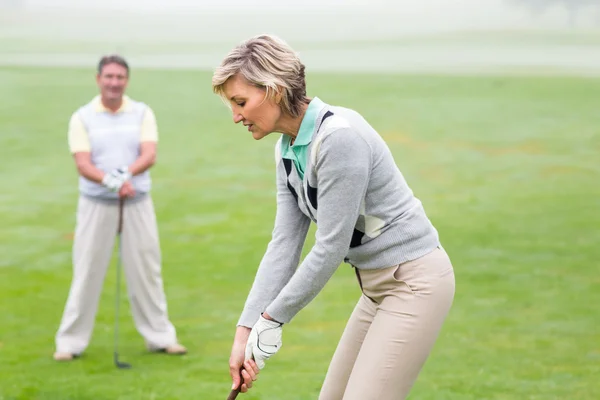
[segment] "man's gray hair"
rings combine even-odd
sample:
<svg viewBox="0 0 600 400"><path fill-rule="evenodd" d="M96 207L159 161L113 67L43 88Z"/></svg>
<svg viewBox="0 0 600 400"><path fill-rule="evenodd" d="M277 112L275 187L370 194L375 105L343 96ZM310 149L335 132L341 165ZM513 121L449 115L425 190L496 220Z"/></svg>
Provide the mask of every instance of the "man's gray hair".
<svg viewBox="0 0 600 400"><path fill-rule="evenodd" d="M103 68L107 65L112 64L116 64L121 66L125 68L128 76L129 75L130 69L128 64L126 60L122 56L115 54L106 55L101 58L98 64L97 69L98 74L102 74Z"/></svg>
<svg viewBox="0 0 600 400"><path fill-rule="evenodd" d="M266 98L274 98L278 93L281 97L280 107L283 111L295 117L300 115L303 104L308 104L309 100L306 95L305 68L295 51L285 42L280 38L270 35L259 35L246 40L231 50L214 72L212 79L213 91L224 98L224 85L227 80L235 75L239 74L252 84L266 90Z"/></svg>

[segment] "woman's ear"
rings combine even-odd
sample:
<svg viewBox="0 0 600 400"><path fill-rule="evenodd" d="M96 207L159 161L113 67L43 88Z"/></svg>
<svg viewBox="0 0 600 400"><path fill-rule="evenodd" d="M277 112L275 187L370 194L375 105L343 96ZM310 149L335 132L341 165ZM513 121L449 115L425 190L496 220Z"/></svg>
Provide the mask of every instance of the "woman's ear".
<svg viewBox="0 0 600 400"><path fill-rule="evenodd" d="M279 105L281 103L283 95L283 91L281 87L277 85L277 89L274 97L275 103Z"/></svg>

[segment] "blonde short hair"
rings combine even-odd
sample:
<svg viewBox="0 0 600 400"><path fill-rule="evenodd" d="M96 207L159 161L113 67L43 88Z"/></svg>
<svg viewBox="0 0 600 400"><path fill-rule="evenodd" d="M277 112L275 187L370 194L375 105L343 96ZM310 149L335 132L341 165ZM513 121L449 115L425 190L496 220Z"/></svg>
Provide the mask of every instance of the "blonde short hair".
<svg viewBox="0 0 600 400"><path fill-rule="evenodd" d="M295 117L300 115L302 104L307 104L309 100L306 95L305 68L298 56L288 44L279 38L271 35L259 35L246 40L231 50L214 72L212 79L213 92L224 97L223 87L226 81L238 73L253 85L266 89L266 98L273 98L278 94L282 96L280 106L283 111Z"/></svg>

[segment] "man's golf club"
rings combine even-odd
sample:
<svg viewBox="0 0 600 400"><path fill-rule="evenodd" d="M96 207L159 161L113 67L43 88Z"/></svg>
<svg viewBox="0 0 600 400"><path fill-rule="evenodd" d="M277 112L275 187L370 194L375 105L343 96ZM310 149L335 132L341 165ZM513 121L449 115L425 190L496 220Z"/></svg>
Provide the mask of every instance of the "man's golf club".
<svg viewBox="0 0 600 400"><path fill-rule="evenodd" d="M118 348L118 338L119 316L120 288L121 264L122 256L121 252L122 244L122 234L123 218L124 198L120 198L119 207L118 238L118 256L116 272L117 276L116 283L116 292L115 315L115 321L114 354L114 362L116 367L120 369L127 369L131 368L131 364L125 362L119 361Z"/></svg>

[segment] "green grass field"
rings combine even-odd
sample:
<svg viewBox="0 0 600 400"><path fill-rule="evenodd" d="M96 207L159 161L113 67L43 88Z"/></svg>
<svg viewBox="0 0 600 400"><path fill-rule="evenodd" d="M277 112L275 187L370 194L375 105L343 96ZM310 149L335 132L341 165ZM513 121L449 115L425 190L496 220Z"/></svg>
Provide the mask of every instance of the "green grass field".
<svg viewBox="0 0 600 400"><path fill-rule="evenodd" d="M597 99L600 79L557 77L471 77L356 75L309 75L309 94L325 101L358 109L388 141L398 164L438 230L455 267L457 283L455 303L432 354L411 394L413 399L433 400L528 399L600 399L600 277L600 185L600 116ZM163 272L170 316L190 354L179 358L147 353L128 312L127 300L123 298L121 324L121 358L135 366L131 371L116 370L112 363L115 256L107 276L91 344L83 358L63 365L52 361L53 342L71 281L71 243L77 195L77 175L66 144L66 127L72 111L96 94L93 70L0 68L0 145L2 157L0 183L0 400L141 399L225 399L229 391L228 358L236 321L269 238L275 209L273 148L276 134L256 143L242 127L234 126L228 110L211 91L209 72L134 70L129 94L152 105L160 125L159 158L153 170L154 190L164 261ZM321 294L284 329L284 347L261 374L253 390L242 399L316 399L339 336L360 292L350 267L343 264Z"/></svg>

